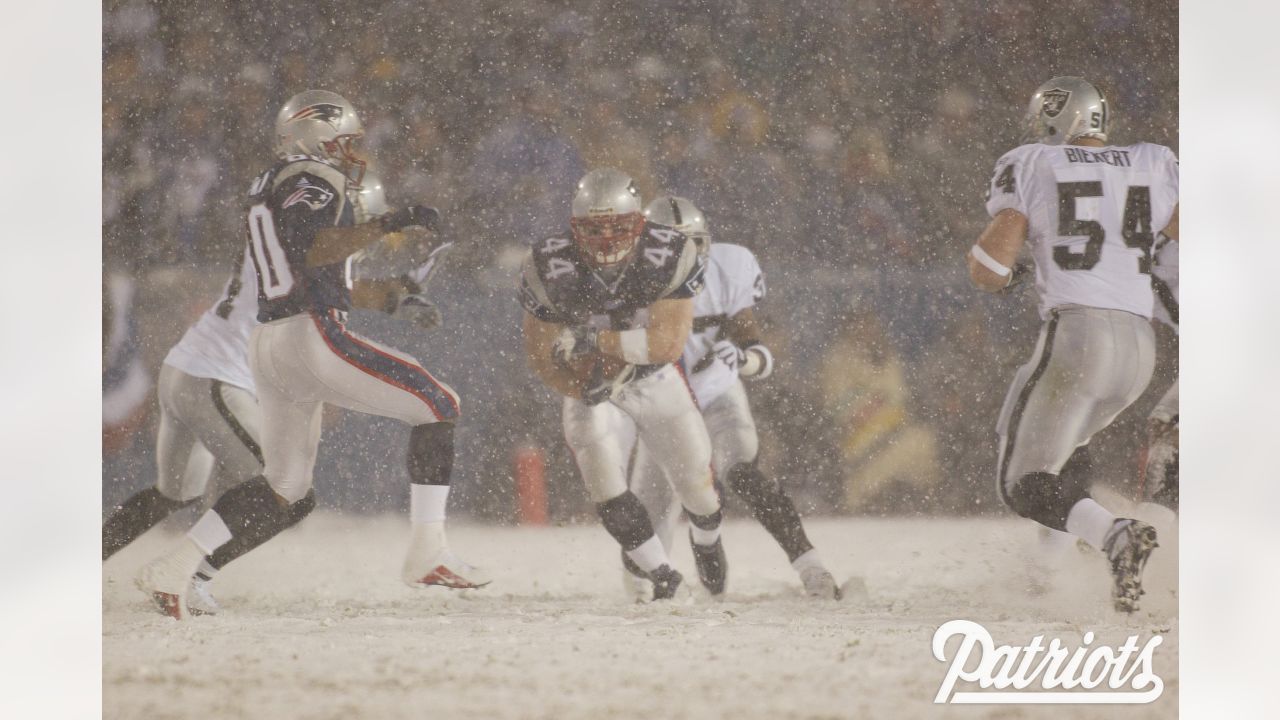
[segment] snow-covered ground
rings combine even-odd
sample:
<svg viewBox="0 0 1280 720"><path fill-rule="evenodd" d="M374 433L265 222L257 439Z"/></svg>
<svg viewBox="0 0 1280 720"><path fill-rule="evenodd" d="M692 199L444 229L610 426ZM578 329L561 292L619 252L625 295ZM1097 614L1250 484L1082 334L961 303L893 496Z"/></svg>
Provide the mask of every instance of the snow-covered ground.
<svg viewBox="0 0 1280 720"><path fill-rule="evenodd" d="M747 520L730 521L724 532L731 570L728 598L716 602L701 594L684 603L634 605L623 594L616 547L599 526L512 528L454 524L450 542L464 557L491 570L497 581L488 589L466 593L410 590L397 579L408 523L403 517L348 517L318 512L301 526L226 569L215 583L223 613L180 623L157 615L131 581L136 569L175 536L155 530L103 566L103 716L110 719L221 718L800 718L979 717L1022 718L1177 717L1178 624L1168 541L1153 557L1144 611L1128 619L1109 610L1107 571L1100 556L1069 552L1056 589L1036 598L1027 592L1026 560L1038 544L1034 524L1016 519L810 519L809 534L839 578L866 587L841 603L806 600L784 556L759 526ZM1166 685L1163 697L1148 706L947 706L931 704L946 667L931 656L930 641L939 624L958 617L981 622L1000 643L1023 644L1039 633L1078 645L1085 630L1098 633L1098 643L1120 644L1129 634L1164 634L1154 666ZM691 556L683 542L676 562L696 586Z"/></svg>

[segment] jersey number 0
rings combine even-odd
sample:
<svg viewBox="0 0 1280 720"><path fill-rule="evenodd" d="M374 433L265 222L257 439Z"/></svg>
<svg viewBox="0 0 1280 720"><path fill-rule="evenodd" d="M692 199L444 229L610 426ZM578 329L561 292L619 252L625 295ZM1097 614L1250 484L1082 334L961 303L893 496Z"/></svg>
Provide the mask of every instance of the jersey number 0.
<svg viewBox="0 0 1280 720"><path fill-rule="evenodd" d="M251 242L258 270L259 282L266 299L274 299L287 295L294 285L294 279L285 253L278 240L275 230L274 220L270 210L265 204L257 204L250 209L248 219Z"/></svg>

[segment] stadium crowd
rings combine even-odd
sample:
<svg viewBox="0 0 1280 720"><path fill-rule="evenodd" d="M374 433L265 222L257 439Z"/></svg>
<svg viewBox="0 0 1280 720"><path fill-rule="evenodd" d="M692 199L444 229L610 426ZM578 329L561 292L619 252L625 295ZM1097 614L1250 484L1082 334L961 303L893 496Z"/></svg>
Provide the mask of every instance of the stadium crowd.
<svg viewBox="0 0 1280 720"><path fill-rule="evenodd" d="M107 1L103 13L103 257L108 275L134 287L139 361L152 374L184 327L214 296L243 240L242 197L252 177L270 157L272 123L282 100L308 86L338 91L359 107L367 129L362 148L383 180L392 206L424 201L441 209L459 243L437 288L448 325L423 342L421 356L462 391L470 429L461 442L458 504L478 515L503 519L511 514L510 451L529 442L550 452L553 516L575 517L586 503L560 442L557 411L519 358L515 270L523 246L566 228L573 185L587 169L610 164L633 175L646 199L664 191L690 197L708 214L714 239L746 245L759 255L771 288L762 315L785 366L752 392L768 461L812 512L973 512L993 509L994 422L1006 385L1038 326L1031 297L983 298L967 287L961 258L986 221L981 204L993 162L1019 141L1021 112L1032 89L1055 73L1088 76L1110 95L1117 143L1145 140L1177 147L1177 1L1071 0L1045 4L997 0L962 9L940 0L801 0L767 3L659 0L641 5L614 0L438 3L375 0L354 5L338 24L293 0L242 3ZM328 430L318 486L332 505L376 509L400 502L399 435L390 462L376 459L390 426L338 416ZM122 447L113 442L103 476L106 503L149 482L151 429L142 424ZM1135 452L1138 422L1118 425L1114 456L1123 460ZM407 332L374 319L370 331ZM1129 414L1144 417L1151 403L1139 402ZM1119 67L1144 67L1144 74L1116 74ZM343 446L364 460L341 460Z"/></svg>

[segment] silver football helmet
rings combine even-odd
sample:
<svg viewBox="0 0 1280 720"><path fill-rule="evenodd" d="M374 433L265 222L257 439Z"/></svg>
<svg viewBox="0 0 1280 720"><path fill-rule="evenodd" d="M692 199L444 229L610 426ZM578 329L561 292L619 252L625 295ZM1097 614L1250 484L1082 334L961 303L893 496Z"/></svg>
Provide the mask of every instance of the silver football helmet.
<svg viewBox="0 0 1280 720"><path fill-rule="evenodd" d="M631 177L614 168L600 168L590 172L578 182L577 192L572 202L571 226L574 240L586 258L597 266L606 267L621 263L629 256L644 228L645 219L639 194Z"/></svg>
<svg viewBox="0 0 1280 720"><path fill-rule="evenodd" d="M354 152L354 143L364 135L363 125L351 103L336 93L320 90L308 90L297 94L288 100L278 113L275 125L277 156L304 155L332 161L357 185L361 183L367 162Z"/></svg>
<svg viewBox="0 0 1280 720"><path fill-rule="evenodd" d="M389 210L386 201L384 187L381 179L374 170L366 170L354 204L356 224L367 222L386 214Z"/></svg>
<svg viewBox="0 0 1280 720"><path fill-rule="evenodd" d="M700 251L706 252L710 242L710 236L704 215L694 203L686 198L670 195L663 195L653 200L645 209L644 215L651 222L672 227L693 239L697 244Z"/></svg>
<svg viewBox="0 0 1280 720"><path fill-rule="evenodd" d="M1066 144L1082 137L1091 137L1107 142L1108 110L1106 99L1097 87L1080 77L1063 76L1056 77L1041 85L1032 96L1026 117L1026 142L1039 142L1052 145Z"/></svg>

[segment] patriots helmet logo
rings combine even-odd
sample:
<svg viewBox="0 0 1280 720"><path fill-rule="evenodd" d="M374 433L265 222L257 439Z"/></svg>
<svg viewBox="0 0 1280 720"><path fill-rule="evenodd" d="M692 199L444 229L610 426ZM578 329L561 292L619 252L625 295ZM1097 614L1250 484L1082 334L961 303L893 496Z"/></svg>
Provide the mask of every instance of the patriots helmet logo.
<svg viewBox="0 0 1280 720"><path fill-rule="evenodd" d="M1042 111L1045 116L1049 118L1055 118L1061 113L1069 99L1072 92L1058 88L1054 88L1044 92L1042 96Z"/></svg>
<svg viewBox="0 0 1280 720"><path fill-rule="evenodd" d="M327 123L337 130L342 117L343 109L340 105L329 103L317 103L304 107L289 118L290 122L298 120L311 119L319 120Z"/></svg>
<svg viewBox="0 0 1280 720"><path fill-rule="evenodd" d="M334 198L334 193L327 189L310 183L305 178L299 180L293 193L288 196L282 204L282 210L298 203L304 203L312 210L318 210L326 206Z"/></svg>

